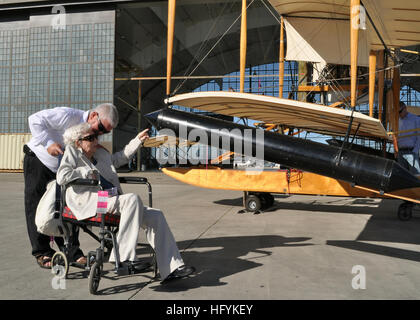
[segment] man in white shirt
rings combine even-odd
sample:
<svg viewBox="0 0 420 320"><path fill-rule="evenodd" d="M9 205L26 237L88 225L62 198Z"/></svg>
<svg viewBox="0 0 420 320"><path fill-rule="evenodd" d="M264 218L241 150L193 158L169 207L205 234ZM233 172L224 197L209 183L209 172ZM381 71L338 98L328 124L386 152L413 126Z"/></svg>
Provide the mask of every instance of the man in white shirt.
<svg viewBox="0 0 420 320"><path fill-rule="evenodd" d="M32 248L32 254L41 268L51 268L51 258L55 251L50 246L50 237L37 232L37 228L35 224L35 216L38 203L45 192L48 182L56 179L56 173L58 169L60 159L64 152L63 133L68 128L82 122L88 122L93 130L98 134L104 134L110 132L118 123L118 111L114 105L106 103L98 106L94 110L85 111L64 107L43 110L29 116L28 121L30 130L32 134L32 138L24 147L24 171L25 189L24 193L25 199L25 211L27 224L27 228ZM79 248L72 259L82 264L86 264L86 258ZM63 238L56 238L55 240L58 246L62 247L64 243ZM78 239L75 238L74 246L78 247Z"/></svg>
<svg viewBox="0 0 420 320"><path fill-rule="evenodd" d="M416 131L412 131L408 132L403 132L398 135L398 161L404 163L406 160L409 166L407 169L414 174L420 174L419 154L420 146L420 132ZM410 130L420 129L420 117L408 112L405 103L400 102L399 117L399 132L403 131Z"/></svg>

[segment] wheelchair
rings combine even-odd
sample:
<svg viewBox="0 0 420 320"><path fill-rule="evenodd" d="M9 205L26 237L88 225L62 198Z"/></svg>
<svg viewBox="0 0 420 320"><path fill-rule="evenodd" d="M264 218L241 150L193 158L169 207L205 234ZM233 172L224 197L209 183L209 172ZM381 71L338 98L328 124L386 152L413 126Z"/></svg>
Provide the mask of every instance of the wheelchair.
<svg viewBox="0 0 420 320"><path fill-rule="evenodd" d="M112 248L116 247L116 237L120 220L120 216L116 214L106 213L97 213L96 216L83 220L78 221L66 204L65 200L66 188L72 185L79 185L97 187L101 190L102 189L98 180L88 179L78 179L66 185L61 187L61 194L56 201L56 210L54 218L59 219L59 228L64 240L64 247L53 255L51 262L52 273L63 278L67 277L70 265L89 272L89 292L96 295L103 271L103 265L107 256L111 254ZM87 265L82 265L71 261L68 257L72 257L77 249L72 245L74 237L77 237L80 229L97 241L101 245L94 251L90 251L87 256ZM149 206L152 207L152 188L146 177L119 177L120 184L142 184L147 186L149 198ZM114 272L119 276L133 273L133 265L123 265L118 256L118 250L114 250L115 260L115 267ZM147 271L151 269L154 271L154 278L157 278L157 265L155 253L150 246L152 259L152 263L138 263L134 269ZM93 227L99 228L98 235L92 231Z"/></svg>

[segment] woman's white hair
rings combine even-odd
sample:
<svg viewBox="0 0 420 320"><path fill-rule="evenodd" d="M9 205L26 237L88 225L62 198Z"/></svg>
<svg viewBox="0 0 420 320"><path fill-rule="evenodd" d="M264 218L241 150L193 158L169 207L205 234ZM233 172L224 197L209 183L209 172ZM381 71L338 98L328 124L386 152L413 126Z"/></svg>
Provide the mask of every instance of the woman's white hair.
<svg viewBox="0 0 420 320"><path fill-rule="evenodd" d="M67 145L74 145L77 140L85 136L89 133L90 133L91 127L91 126L88 122L84 122L77 125L71 127L67 129L66 130L63 135L63 140L66 146Z"/></svg>

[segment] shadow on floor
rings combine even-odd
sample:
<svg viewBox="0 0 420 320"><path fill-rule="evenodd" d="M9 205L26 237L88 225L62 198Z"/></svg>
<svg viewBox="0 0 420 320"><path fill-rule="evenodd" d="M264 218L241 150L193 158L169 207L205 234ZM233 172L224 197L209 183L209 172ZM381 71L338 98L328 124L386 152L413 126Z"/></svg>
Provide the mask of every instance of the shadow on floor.
<svg viewBox="0 0 420 320"><path fill-rule="evenodd" d="M349 240L329 240L325 243L328 245L354 250L385 256L418 262L420 262L420 254L418 251L414 251L405 249L390 247L385 245L381 245L362 242Z"/></svg>
<svg viewBox="0 0 420 320"><path fill-rule="evenodd" d="M305 242L311 239L307 237L284 237L276 235L263 235L259 236L220 237L216 238L200 239L192 241L183 241L178 243L179 248L186 248L182 255L185 263L196 267L197 271L194 276L187 280L174 280L163 285L159 283L154 283L149 287L157 291L168 292L176 292L206 286L220 286L228 284L221 279L231 276L231 275L262 266L265 263L264 258L271 255L273 253L268 249L278 247L288 247L309 246L314 244Z"/></svg>
<svg viewBox="0 0 420 320"><path fill-rule="evenodd" d="M263 213L271 213L277 210L276 214L281 214L281 210L290 210L329 213L360 214L371 215L365 226L356 239L342 240L327 240L325 244L334 246L397 258L420 262L420 252L386 246L385 244L379 244L365 243L368 241L413 244L417 245L420 244L420 210L418 205L413 211L413 218L408 221L400 221L397 216L398 206L403 202L399 200L363 198L323 197L308 202L303 199L301 203L298 196L295 201L282 202L284 195L275 195L276 200L272 208L267 209ZM242 198L235 199L227 199L214 202L220 204L238 206L242 206Z"/></svg>

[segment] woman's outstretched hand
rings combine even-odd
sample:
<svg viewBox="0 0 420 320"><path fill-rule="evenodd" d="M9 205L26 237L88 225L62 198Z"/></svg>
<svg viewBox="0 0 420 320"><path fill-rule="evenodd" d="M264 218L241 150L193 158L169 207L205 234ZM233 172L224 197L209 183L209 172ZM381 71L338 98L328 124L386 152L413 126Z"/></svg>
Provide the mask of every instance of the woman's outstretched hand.
<svg viewBox="0 0 420 320"><path fill-rule="evenodd" d="M149 139L148 130L150 129L148 128L144 130L139 133L138 138L141 140L142 144L148 139Z"/></svg>

